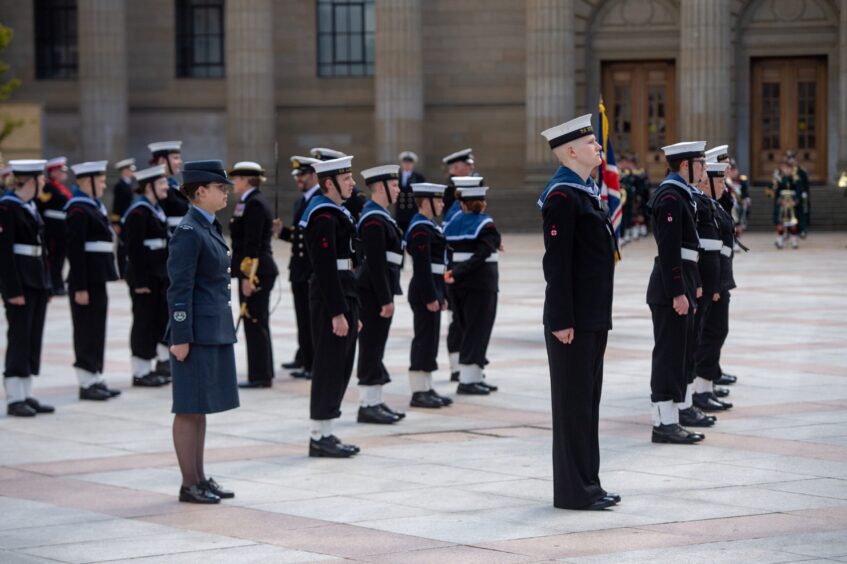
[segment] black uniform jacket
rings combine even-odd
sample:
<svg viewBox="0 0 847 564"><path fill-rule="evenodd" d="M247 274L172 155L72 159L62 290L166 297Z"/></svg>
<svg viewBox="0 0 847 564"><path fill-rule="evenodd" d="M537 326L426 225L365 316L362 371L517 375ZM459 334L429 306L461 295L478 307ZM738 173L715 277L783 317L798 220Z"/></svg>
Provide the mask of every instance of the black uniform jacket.
<svg viewBox="0 0 847 564"><path fill-rule="evenodd" d="M721 272L720 249L722 245L720 237L720 230L715 216L717 205L713 200L701 192L696 192L695 197L697 201L696 218L698 236L700 240L700 253L698 265L702 282L703 294L711 299L711 295L720 291Z"/></svg>
<svg viewBox="0 0 847 564"><path fill-rule="evenodd" d="M179 182L173 177L168 177L169 189L166 197L160 204L168 219L168 227L172 232L188 212L190 207L190 203L186 196L179 191Z"/></svg>
<svg viewBox="0 0 847 564"><path fill-rule="evenodd" d="M445 300L445 285L443 273L445 269L445 256L446 240L440 228L431 220L420 214L412 217L405 236L405 250L413 258L413 273L409 284L408 299L409 303L427 304L437 300L442 305Z"/></svg>
<svg viewBox="0 0 847 564"><path fill-rule="evenodd" d="M734 221L731 215L731 211L733 206L733 199L730 193L725 191L718 202L719 204L716 211L716 216L720 229L720 234L722 242L721 259L721 278L720 287L721 291L725 291L730 290L736 287L733 271L733 266L735 239L735 232Z"/></svg>
<svg viewBox="0 0 847 564"><path fill-rule="evenodd" d="M92 285L117 280L117 276L114 254L108 247L113 244L113 235L107 209L99 200L95 200L76 190L72 199L68 201L65 210L67 214L67 256L70 267L69 278L69 286L72 291L86 290Z"/></svg>
<svg viewBox="0 0 847 564"><path fill-rule="evenodd" d="M127 182L122 176L114 186L111 221L115 224L120 224L129 207L133 202L133 186L132 182Z"/></svg>
<svg viewBox="0 0 847 564"><path fill-rule="evenodd" d="M239 202L236 206L230 221L230 232L232 240L232 263L231 268L233 276L245 277L240 268L242 260L247 257L260 260L257 272L260 288L265 280L277 276L279 272L272 255L271 241L272 233L273 213L269 204L259 189L253 189L244 200Z"/></svg>
<svg viewBox="0 0 847 564"><path fill-rule="evenodd" d="M413 216L417 213L417 207L413 191L411 185L413 184L426 182L425 177L416 171L412 171L409 175L405 182L403 182L403 172L400 173L400 191L395 204L395 217L399 226L403 229L407 227L411 221Z"/></svg>
<svg viewBox="0 0 847 564"><path fill-rule="evenodd" d="M136 200L126 211L122 221L123 227L122 235L128 260L126 278L130 288L149 288L153 280L167 279L166 262L167 264L169 233L164 213L158 206L154 207L147 199L142 197Z"/></svg>
<svg viewBox="0 0 847 564"><path fill-rule="evenodd" d="M450 261L448 269L452 271L455 288L466 288L493 291L498 291L499 278L498 263L498 250L501 244L501 237L491 218L485 214L463 213L454 217L445 229Z"/></svg>
<svg viewBox="0 0 847 564"><path fill-rule="evenodd" d="M291 226L284 226L280 234L280 238L291 243L291 253L288 266L289 272L289 280L294 283L300 283L307 282L312 272L311 263L307 255L305 241L305 232L299 225L309 201L319 191L314 188L302 195L297 201L294 208L293 220Z"/></svg>
<svg viewBox="0 0 847 564"><path fill-rule="evenodd" d="M400 283L400 273L403 256L403 244L402 233L394 220L386 210L373 201L369 201L364 207L357 225L357 229L365 258L357 271L358 287L372 291L376 296L379 304L386 305L393 302L393 296L402 294Z"/></svg>
<svg viewBox="0 0 847 564"><path fill-rule="evenodd" d="M43 290L51 288L47 273L46 258L44 248L44 224L33 203L26 203L15 195L9 194L0 198L0 290L5 300L23 295L24 288Z"/></svg>

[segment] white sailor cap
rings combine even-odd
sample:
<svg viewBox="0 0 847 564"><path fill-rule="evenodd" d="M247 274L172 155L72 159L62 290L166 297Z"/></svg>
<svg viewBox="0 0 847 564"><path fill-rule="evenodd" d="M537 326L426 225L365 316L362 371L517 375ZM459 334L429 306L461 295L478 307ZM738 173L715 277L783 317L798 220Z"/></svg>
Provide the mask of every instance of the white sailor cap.
<svg viewBox="0 0 847 564"><path fill-rule="evenodd" d="M551 149L558 147L576 139L589 135L594 135L594 131L591 122L592 114L586 114L556 126L545 130L541 134L548 142Z"/></svg>
<svg viewBox="0 0 847 564"><path fill-rule="evenodd" d="M134 176L139 183L165 177L167 176L166 167L164 164L158 165L137 171Z"/></svg>
<svg viewBox="0 0 847 564"><path fill-rule="evenodd" d="M113 165L116 170L120 170L124 168L130 168L133 173L136 169L136 158L128 158L117 162Z"/></svg>
<svg viewBox="0 0 847 564"><path fill-rule="evenodd" d="M353 156L345 156L340 158L316 162L313 166L319 178L323 178L330 177L350 172L352 172L352 162Z"/></svg>
<svg viewBox="0 0 847 564"><path fill-rule="evenodd" d="M484 200L485 198L486 192L489 188L485 186L479 186L477 187L467 187L457 191L457 198L464 201L469 200Z"/></svg>
<svg viewBox="0 0 847 564"><path fill-rule="evenodd" d="M23 159L19 160L9 160L9 168L13 174L18 175L36 176L44 173L44 169L47 161L42 159Z"/></svg>
<svg viewBox="0 0 847 564"><path fill-rule="evenodd" d="M714 162L710 162L706 164L706 171L709 177L723 177L725 174L728 167L729 169L729 162L722 162L718 163Z"/></svg>
<svg viewBox="0 0 847 564"><path fill-rule="evenodd" d="M404 151L398 154L398 161L410 161L416 164L419 160L417 154L411 151Z"/></svg>
<svg viewBox="0 0 847 564"><path fill-rule="evenodd" d="M469 164L473 164L473 159L472 148L468 148L452 153L442 158L442 162L446 165L449 165L453 163L463 161Z"/></svg>
<svg viewBox="0 0 847 564"><path fill-rule="evenodd" d="M108 165L108 161L104 160L102 161L97 161L85 162L72 165L71 167L76 177L94 176L98 175L105 174Z"/></svg>
<svg viewBox="0 0 847 564"><path fill-rule="evenodd" d="M310 149L310 154L315 158L322 161L331 160L341 158L347 156L345 153L335 150L327 148L318 147Z"/></svg>
<svg viewBox="0 0 847 564"><path fill-rule="evenodd" d="M442 198L447 187L446 185L431 183L412 183L411 188L414 195L419 196Z"/></svg>
<svg viewBox="0 0 847 564"><path fill-rule="evenodd" d="M68 169L67 164L67 158L63 156L47 160L45 167L48 170L56 168L60 168L65 171L69 170Z"/></svg>
<svg viewBox="0 0 847 564"><path fill-rule="evenodd" d="M260 176L264 175L265 171L259 163L248 161L242 161L236 163L228 173L229 176Z"/></svg>
<svg viewBox="0 0 847 564"><path fill-rule="evenodd" d="M296 174L300 172L310 172L314 170L313 165L318 162L320 162L320 159L310 157L298 156L291 156L290 161L293 169L293 174Z"/></svg>
<svg viewBox="0 0 847 564"><path fill-rule="evenodd" d="M182 141L164 141L160 142L156 142L148 144L148 148L153 155L174 153L181 152Z"/></svg>
<svg viewBox="0 0 847 564"><path fill-rule="evenodd" d="M662 147L666 160L683 160L698 157L704 157L706 141L686 141Z"/></svg>
<svg viewBox="0 0 847 564"><path fill-rule="evenodd" d="M398 179L399 177L399 165L384 165L363 170L361 174L367 184L370 184L385 180Z"/></svg>
<svg viewBox="0 0 847 564"><path fill-rule="evenodd" d="M720 162L725 161L729 159L728 149L728 145L721 145L708 150L705 153L705 157L707 162Z"/></svg>
<svg viewBox="0 0 847 564"><path fill-rule="evenodd" d="M451 180L453 184L457 189L461 189L469 187L477 187L482 186L484 179L482 176L452 176Z"/></svg>

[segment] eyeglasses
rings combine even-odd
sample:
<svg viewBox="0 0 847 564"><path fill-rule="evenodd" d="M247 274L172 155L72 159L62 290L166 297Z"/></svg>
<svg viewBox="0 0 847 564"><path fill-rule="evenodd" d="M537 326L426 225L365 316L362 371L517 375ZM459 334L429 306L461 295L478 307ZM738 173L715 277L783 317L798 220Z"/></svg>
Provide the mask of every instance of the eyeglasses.
<svg viewBox="0 0 847 564"><path fill-rule="evenodd" d="M211 183L207 186L216 188L216 189L225 194L230 192L231 190L231 186L223 183L214 182L216 183Z"/></svg>

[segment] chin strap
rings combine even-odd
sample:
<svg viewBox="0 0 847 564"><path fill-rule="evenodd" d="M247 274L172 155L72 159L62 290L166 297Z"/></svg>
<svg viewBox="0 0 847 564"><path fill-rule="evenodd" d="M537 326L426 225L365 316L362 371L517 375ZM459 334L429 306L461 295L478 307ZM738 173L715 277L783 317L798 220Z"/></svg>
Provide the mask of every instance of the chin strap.
<svg viewBox="0 0 847 564"><path fill-rule="evenodd" d="M331 179L334 187L342 201L343 202L347 200L343 197L343 195L341 189L337 181L337 177L332 175Z"/></svg>
<svg viewBox="0 0 847 564"><path fill-rule="evenodd" d="M709 175L708 177L711 193L713 199L717 200L713 177Z"/></svg>
<svg viewBox="0 0 847 564"><path fill-rule="evenodd" d="M694 159L691 158L687 159L688 166L688 170L689 184L694 185L693 174L693 160Z"/></svg>
<svg viewBox="0 0 847 564"><path fill-rule="evenodd" d="M96 175L92 175L88 178L90 179L90 184L91 188L92 198L96 199L100 199L96 192L96 183L95 181Z"/></svg>
<svg viewBox="0 0 847 564"><path fill-rule="evenodd" d="M393 205L393 200L389 186L388 180L383 180L382 183L384 187L387 200L389 207L392 203Z"/></svg>

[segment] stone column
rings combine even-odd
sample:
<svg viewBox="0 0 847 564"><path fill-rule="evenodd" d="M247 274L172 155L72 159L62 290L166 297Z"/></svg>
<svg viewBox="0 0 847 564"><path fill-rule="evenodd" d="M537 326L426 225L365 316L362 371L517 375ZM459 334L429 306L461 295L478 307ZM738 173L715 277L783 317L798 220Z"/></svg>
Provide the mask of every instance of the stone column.
<svg viewBox="0 0 847 564"><path fill-rule="evenodd" d="M556 160L540 132L575 117L575 31L574 0L526 0L526 75L526 155L528 184L536 182L535 177L549 177Z"/></svg>
<svg viewBox="0 0 847 564"><path fill-rule="evenodd" d="M423 119L424 113L421 0L376 0L375 110L376 153L379 164L396 162L398 153L403 150L411 150L422 156L423 144Z"/></svg>
<svg viewBox="0 0 847 564"><path fill-rule="evenodd" d="M111 164L126 157L128 122L128 101L126 41L126 0L78 0L78 30L81 137L82 159L87 160L109 160Z"/></svg>
<svg viewBox="0 0 847 564"><path fill-rule="evenodd" d="M841 0L840 5L839 50L838 56L839 61L839 137L837 176L847 168L847 0Z"/></svg>
<svg viewBox="0 0 847 564"><path fill-rule="evenodd" d="M681 0L679 78L679 140L708 140L707 147L730 143L732 133L730 111L731 96L730 92L732 55L730 39L731 9L730 0Z"/></svg>
<svg viewBox="0 0 847 564"><path fill-rule="evenodd" d="M243 160L256 161L266 169L270 181L278 185L278 179L273 178L275 131L276 126L275 109L273 39L273 2L269 0L226 0L225 5L225 66L227 97L227 166Z"/></svg>

